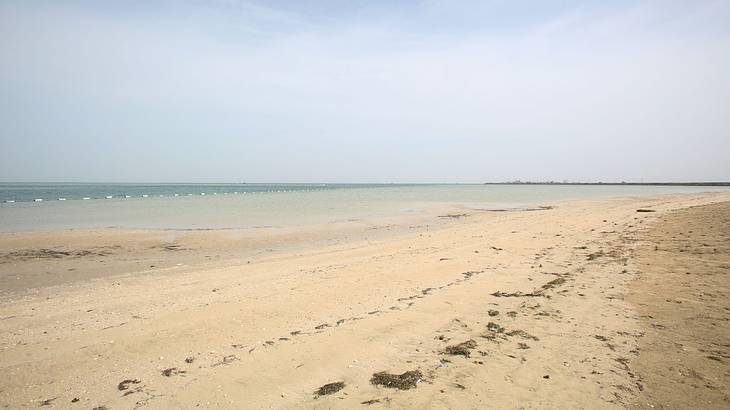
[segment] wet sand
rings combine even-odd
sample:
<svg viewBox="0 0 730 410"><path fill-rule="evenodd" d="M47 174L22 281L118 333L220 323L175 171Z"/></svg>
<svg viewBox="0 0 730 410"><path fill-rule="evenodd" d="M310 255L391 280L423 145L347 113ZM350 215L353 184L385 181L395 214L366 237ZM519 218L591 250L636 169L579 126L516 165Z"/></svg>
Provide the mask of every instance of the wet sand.
<svg viewBox="0 0 730 410"><path fill-rule="evenodd" d="M0 383L0 404L6 407L106 408L296 408L621 408L639 405L678 407L662 391L674 379L660 367L677 349L655 325L668 328L686 320L654 299L690 298L670 292L711 292L703 311L682 314L713 316L711 320L695 321L683 344L704 361L692 369L713 386L712 403L695 400L695 407L720 407L727 394L727 347L704 344L721 343L727 309L713 312L727 300L717 282L727 270L727 231L702 225L730 215L728 206L686 208L730 201L728 192L571 201L559 203L553 208L521 212L466 211L413 223L363 224L343 230L323 226L313 231L259 232L255 235L217 231L183 232L102 230L0 235L0 361L4 377ZM710 261L700 257L683 259L682 271L699 272L713 290L672 288L651 292L656 272L675 273L673 259L687 256L680 249L660 244L672 238L662 226L680 229L675 217L694 222L693 236L683 239L691 249L708 238L718 250ZM713 336L700 343L690 338L704 331ZM658 263L650 258L660 258L664 271L646 269ZM649 244L668 248L659 255ZM691 212L708 213L696 221Z"/></svg>
<svg viewBox="0 0 730 410"><path fill-rule="evenodd" d="M660 219L652 229L642 236L642 242L635 252L633 262L642 275L631 286L628 300L637 307L644 333L639 344L639 354L635 361L636 383L645 385L635 402L645 408L730 408L730 203L726 203L683 209L668 214Z"/></svg>

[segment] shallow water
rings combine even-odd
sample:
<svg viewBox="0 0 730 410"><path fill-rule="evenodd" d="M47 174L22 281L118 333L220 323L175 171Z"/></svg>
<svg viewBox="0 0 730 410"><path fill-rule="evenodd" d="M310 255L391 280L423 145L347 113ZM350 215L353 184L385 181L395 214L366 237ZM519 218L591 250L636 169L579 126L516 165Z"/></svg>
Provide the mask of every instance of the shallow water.
<svg viewBox="0 0 730 410"><path fill-rule="evenodd" d="M100 184L96 183L78 184L11 184L0 184L0 202L24 202L64 200L102 199L162 196L175 196L210 195L237 193L248 193L294 191L309 191L352 187L354 185L342 184L202 184Z"/></svg>
<svg viewBox="0 0 730 410"><path fill-rule="evenodd" d="M279 227L308 224L328 223L405 214L416 214L452 206L494 209L542 205L566 199L718 191L729 191L728 187L520 185L425 185L241 184L185 185L173 184L137 185L130 184L32 185L0 184L0 198L11 203L0 203L0 231L5 232L110 227L168 229L201 229Z"/></svg>

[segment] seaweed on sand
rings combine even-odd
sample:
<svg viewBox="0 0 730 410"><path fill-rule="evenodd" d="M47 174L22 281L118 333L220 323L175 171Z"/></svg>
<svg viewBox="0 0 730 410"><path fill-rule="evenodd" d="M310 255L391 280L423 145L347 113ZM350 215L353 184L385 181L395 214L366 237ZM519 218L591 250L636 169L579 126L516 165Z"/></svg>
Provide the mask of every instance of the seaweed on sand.
<svg viewBox="0 0 730 410"><path fill-rule="evenodd" d="M345 383L341 381L329 383L322 386L314 393L318 396L328 395L335 393L341 390L345 387Z"/></svg>
<svg viewBox="0 0 730 410"><path fill-rule="evenodd" d="M161 374L166 377L170 377L174 375L185 374L186 372L185 370L181 370L175 367L171 367L173 368L168 368L161 371Z"/></svg>
<svg viewBox="0 0 730 410"><path fill-rule="evenodd" d="M605 255L602 250L597 252L592 253L588 255L587 256L587 260L591 261L603 256L605 256Z"/></svg>
<svg viewBox="0 0 730 410"><path fill-rule="evenodd" d="M471 350L477 347L476 341L470 339L470 340L455 345L447 346L444 351L444 352L451 355L462 355L469 359Z"/></svg>
<svg viewBox="0 0 730 410"><path fill-rule="evenodd" d="M506 292L498 291L493 293L490 295L497 297L543 297L546 296L539 292L529 292L531 293L515 292L508 293Z"/></svg>
<svg viewBox="0 0 730 410"><path fill-rule="evenodd" d="M380 403L380 399L371 399L362 402L359 404L366 405L371 405L376 403Z"/></svg>
<svg viewBox="0 0 730 410"><path fill-rule="evenodd" d="M138 379L127 379L120 382L117 387L119 391L122 391L128 389L131 384L138 384L142 381Z"/></svg>
<svg viewBox="0 0 730 410"><path fill-rule="evenodd" d="M544 290L552 289L553 288L561 285L565 283L566 279L562 277L558 277L558 278L552 280L547 283L541 287Z"/></svg>
<svg viewBox="0 0 730 410"><path fill-rule="evenodd" d="M378 385L390 388L394 388L402 390L407 390L416 387L418 382L422 381L422 373L418 370L414 370L412 371L407 371L399 375L382 372L374 373L370 381L374 385Z"/></svg>
<svg viewBox="0 0 730 410"><path fill-rule="evenodd" d="M441 218L445 218L456 219L468 217L469 215L465 213L455 213L453 214L440 215L437 217Z"/></svg>
<svg viewBox="0 0 730 410"><path fill-rule="evenodd" d="M503 333L505 329L503 327L496 323L490 321L486 326L489 331L496 333Z"/></svg>
<svg viewBox="0 0 730 410"><path fill-rule="evenodd" d="M506 333L507 336L518 336L522 338L537 341L539 341L539 338L528 333L523 330L512 330Z"/></svg>

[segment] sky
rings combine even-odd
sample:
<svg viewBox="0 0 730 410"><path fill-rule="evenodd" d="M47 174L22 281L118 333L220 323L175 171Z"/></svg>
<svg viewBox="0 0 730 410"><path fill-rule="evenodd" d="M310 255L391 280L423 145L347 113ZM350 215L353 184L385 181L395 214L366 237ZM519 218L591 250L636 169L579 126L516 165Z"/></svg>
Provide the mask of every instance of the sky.
<svg viewBox="0 0 730 410"><path fill-rule="evenodd" d="M356 1L122 0L114 2L0 0L0 181L135 182L477 182L521 180L620 181L730 181L730 1L530 1L492 0Z"/></svg>

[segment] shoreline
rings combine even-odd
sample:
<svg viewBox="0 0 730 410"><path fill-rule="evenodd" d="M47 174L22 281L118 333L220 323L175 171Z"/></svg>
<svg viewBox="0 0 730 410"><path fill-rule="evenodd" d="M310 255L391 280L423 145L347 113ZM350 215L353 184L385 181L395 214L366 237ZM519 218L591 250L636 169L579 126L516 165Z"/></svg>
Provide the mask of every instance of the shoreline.
<svg viewBox="0 0 730 410"><path fill-rule="evenodd" d="M204 235L188 242L196 263L68 281L49 287L28 287L0 295L0 361L6 377L0 384L0 403L10 407L49 405L65 408L77 403L84 407L128 408L145 405L157 408L209 406L228 408L317 408L446 407L450 408L559 407L615 408L628 406L640 394L630 370L643 324L635 306L623 298L640 271L631 265L637 243L659 220L674 209L730 201L730 192L571 200L538 212L484 212L465 210L466 217L440 218L377 236L337 236L328 241L268 253L262 244L245 244L260 253L244 257L222 251L228 246L238 252L243 244L224 237L217 242ZM420 371L417 385L404 391L371 384L376 372L402 373ZM76 269L100 255L18 261L13 270L26 263L65 263L62 269ZM343 389L321 396L313 393L327 384L343 382ZM139 260L139 250L130 249L121 259ZM161 250L159 255L177 255L178 250ZM170 238L146 238L154 244ZM143 242L146 233L128 242ZM641 207L657 212L636 213Z"/></svg>

